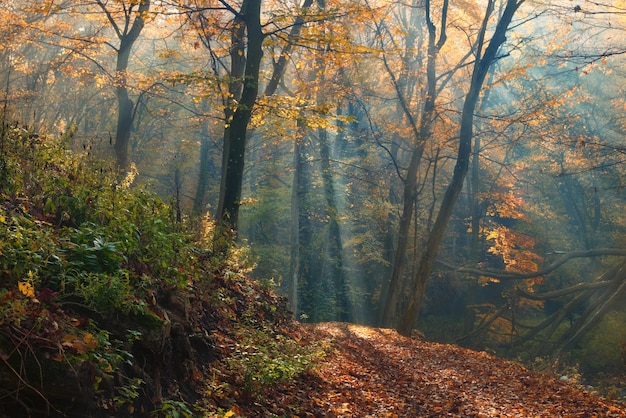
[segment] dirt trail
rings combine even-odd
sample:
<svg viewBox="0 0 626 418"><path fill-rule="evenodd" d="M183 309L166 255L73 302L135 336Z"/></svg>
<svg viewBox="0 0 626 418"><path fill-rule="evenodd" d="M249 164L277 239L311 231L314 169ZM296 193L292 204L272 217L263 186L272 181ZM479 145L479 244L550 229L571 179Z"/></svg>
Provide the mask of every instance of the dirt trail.
<svg viewBox="0 0 626 418"><path fill-rule="evenodd" d="M626 405L609 401L579 390L573 386L545 375L532 372L517 364L482 353L449 345L421 341L400 336L395 331L348 324L326 323L307 327L314 340L331 340L334 349L321 367L291 383L267 389L262 401L241 409L243 416L364 417L626 417Z"/></svg>

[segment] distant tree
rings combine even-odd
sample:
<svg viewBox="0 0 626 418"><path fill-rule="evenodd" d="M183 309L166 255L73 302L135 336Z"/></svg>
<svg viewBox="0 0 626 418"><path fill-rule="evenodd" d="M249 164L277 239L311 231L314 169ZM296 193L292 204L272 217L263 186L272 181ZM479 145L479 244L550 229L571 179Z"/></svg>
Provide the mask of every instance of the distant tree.
<svg viewBox="0 0 626 418"><path fill-rule="evenodd" d="M127 74L130 56L133 47L144 27L151 4L150 0L123 2L120 6L117 2L113 5L105 1L97 0L96 2L106 16L119 41L118 47L112 46L116 52L115 83L116 95L118 104L117 127L114 147L118 164L120 168L124 169L128 168L130 162L129 151L130 138L133 119L134 105L129 96Z"/></svg>
<svg viewBox="0 0 626 418"><path fill-rule="evenodd" d="M119 168L126 169L130 161L129 148L134 106L129 96L129 83L128 68L132 50L147 20L151 4L149 0L112 2L98 0L94 2L47 2L43 5L24 6L24 10L39 12L23 22L31 35L27 45L34 45L46 51L45 55L40 53L37 58L43 71L39 91L54 92L60 96L65 96L63 100L53 97L62 104L55 114L46 113L47 124L63 122L65 126L77 125L86 113L91 113L88 118L93 119L94 109L84 110L87 101L112 84L115 89L118 104L117 127L114 148ZM109 56L102 51L105 46L115 51L115 71L110 71ZM119 41L117 45L108 38L107 27ZM79 94L82 100L72 101ZM38 24L39 19L47 24ZM83 89L74 88L79 84ZM91 125L95 125L95 121L90 120Z"/></svg>

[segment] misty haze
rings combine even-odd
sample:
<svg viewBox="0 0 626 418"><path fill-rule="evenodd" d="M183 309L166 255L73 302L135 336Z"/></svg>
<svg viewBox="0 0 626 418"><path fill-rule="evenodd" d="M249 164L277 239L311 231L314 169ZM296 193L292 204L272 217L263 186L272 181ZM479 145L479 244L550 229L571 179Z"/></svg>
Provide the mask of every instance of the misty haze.
<svg viewBox="0 0 626 418"><path fill-rule="evenodd" d="M318 409L257 406L279 402L263 391L306 375L332 351L324 338L350 345L347 336L377 347L402 345L403 337L453 345L514 361L529 369L620 402L626 400L626 65L626 1L412 0L405 2L353 0L35 1L0 2L2 125L0 155L0 370L0 416L305 416L401 416L499 416L480 406L437 406L360 409L347 400ZM624 406L606 406L597 416L626 416ZM306 339L295 329L316 330Z"/></svg>

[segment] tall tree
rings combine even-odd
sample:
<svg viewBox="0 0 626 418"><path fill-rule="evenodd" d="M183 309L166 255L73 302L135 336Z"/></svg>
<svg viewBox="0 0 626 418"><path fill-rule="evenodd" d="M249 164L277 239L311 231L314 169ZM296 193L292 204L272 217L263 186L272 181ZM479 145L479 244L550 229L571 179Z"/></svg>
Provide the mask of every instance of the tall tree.
<svg viewBox="0 0 626 418"><path fill-rule="evenodd" d="M405 89L401 82L396 78L386 59L384 59L384 65L391 78L393 86L398 98L402 112L409 124L413 137L413 146L409 164L405 175L402 179L403 185L402 213L401 213L392 270L382 317L382 326L390 326L395 316L400 294L405 261L418 187L418 174L426 142L430 137L435 111L435 103L437 96L437 82L436 73L437 55L446 42L446 27L448 8L448 1L444 0L441 21L439 37L437 40L437 29L431 18L431 2L426 0L424 4L425 14L425 22L428 33L426 76L426 94L424 98L423 106L419 119L415 116ZM410 42L406 49L413 50Z"/></svg>
<svg viewBox="0 0 626 418"><path fill-rule="evenodd" d="M244 0L238 11L226 1L222 1L222 9L233 14L233 19L229 26L230 36L228 86L224 108L225 125L220 194L216 218L236 234L238 229L239 212L241 201L247 142L252 133L250 123L252 114L259 95L260 81L260 71L263 55L263 42L267 36L279 34L289 29L287 40L274 64L271 77L263 92L263 96L270 96L275 93L285 72L291 50L305 21L302 14L297 14L292 22L285 28L281 28L269 33L264 33L261 21L261 0ZM204 45L210 50L214 60L220 60L213 52L211 48L209 20L201 16L207 11L200 6L195 12L199 13L197 29ZM312 4L312 0L305 0L301 8L305 12ZM215 8L208 8L208 13L215 12ZM213 68L217 75L217 66L214 61ZM198 190L197 196L203 192Z"/></svg>
<svg viewBox="0 0 626 418"><path fill-rule="evenodd" d="M222 175L217 215L218 221L228 225L233 232L237 232L243 177L248 127L259 89L259 74L263 53L262 46L264 38L261 23L261 0L244 0L239 11L235 15L232 30L231 77L237 79L245 57L245 63L241 80L241 92L235 96L239 98L234 103L234 109L226 108L226 122L224 132L224 142Z"/></svg>
<svg viewBox="0 0 626 418"><path fill-rule="evenodd" d="M286 42L278 54L278 58L273 64L272 74L263 91L263 96L271 96L275 94L286 70L290 54L297 40L299 34L305 21L301 12L295 17L288 34ZM241 92L244 70L246 61L244 43L239 43L239 48L232 45L230 51L231 66L228 76L229 80L229 91L225 100L225 117L227 121L233 116L233 106ZM217 63L220 59L214 50L213 39L216 35L216 29L206 11L201 9L188 12L202 45L209 51L213 74L216 78L220 78L220 68L225 64ZM198 214L202 210L207 181L205 178L199 178L194 205L194 212ZM202 138L202 150L200 154L200 177L205 176L209 173L201 167L209 166L208 140ZM245 36L244 26L239 24L237 36L232 36L230 41L237 43L238 36ZM301 11L306 11L311 5L313 0L305 0L301 7ZM253 130L247 133L248 138L253 135ZM224 167L228 164L223 160ZM264 33L263 37L268 36Z"/></svg>
<svg viewBox="0 0 626 418"><path fill-rule="evenodd" d="M465 97L461 119L458 154L452 178L444 196L433 228L430 232L413 281L408 303L398 322L397 330L403 335L410 335L418 316L428 280L431 273L438 250L453 209L462 188L468 170L473 132L474 114L482 88L490 67L497 58L497 52L506 39L506 34L515 13L525 0L507 0L505 7L490 40L486 40L487 32L494 8L495 0L489 0L474 50L475 58L470 87Z"/></svg>
<svg viewBox="0 0 626 418"><path fill-rule="evenodd" d="M104 13L119 40L119 45L115 49L117 53L115 83L118 111L116 134L114 147L119 168L126 169L130 165L129 150L130 138L133 119L134 105L129 96L128 83L128 68L131 51L145 25L146 20L151 4L150 0L122 2L122 13L116 10L106 1L97 0L98 5ZM115 8L119 7L116 2Z"/></svg>

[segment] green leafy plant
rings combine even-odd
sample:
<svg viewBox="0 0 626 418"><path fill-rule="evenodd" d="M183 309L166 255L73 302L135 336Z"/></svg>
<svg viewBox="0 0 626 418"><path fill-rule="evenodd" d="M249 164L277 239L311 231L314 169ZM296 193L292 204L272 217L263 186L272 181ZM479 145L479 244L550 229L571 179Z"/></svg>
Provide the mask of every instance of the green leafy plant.
<svg viewBox="0 0 626 418"><path fill-rule="evenodd" d="M266 330L253 330L247 329L241 336L240 342L236 344L235 352L227 361L229 368L240 382L245 393L252 397L259 396L263 388L275 384L284 382L311 369L317 361L325 356L325 348L318 345L302 347L296 341L281 335L272 335Z"/></svg>
<svg viewBox="0 0 626 418"><path fill-rule="evenodd" d="M113 400L116 408L121 411L125 408L127 412L132 414L134 411L133 403L139 396L139 389L143 383L142 379L137 378L129 379L125 384L116 386L117 393Z"/></svg>
<svg viewBox="0 0 626 418"><path fill-rule="evenodd" d="M124 314L137 313L142 311L146 304L138 300L134 294L134 290L129 280L127 272L120 271L115 274L88 273L81 276L80 282L76 283L76 287L75 291L85 300L87 305L100 313L109 315L114 317L119 314Z"/></svg>
<svg viewBox="0 0 626 418"><path fill-rule="evenodd" d="M190 418L194 416L193 412L190 408L185 402L172 400L164 400L161 404L159 408L151 412L151 416L157 417L174 418Z"/></svg>
<svg viewBox="0 0 626 418"><path fill-rule="evenodd" d="M68 151L64 139L49 138L37 140L21 129L8 129L2 160L0 187L0 343L9 345L0 347L0 352L15 353L27 352L40 357L33 364L48 362L54 367L80 370L86 367L95 372L89 381L100 403L113 411L131 414L142 393L143 376L126 372L135 361L131 352L146 342L144 333L159 332L163 322L150 308L155 309L159 293L188 287L202 272L195 259L199 253L184 226L173 222L173 209L145 187L130 187L132 175L119 181L108 165ZM162 407L164 416L190 416L184 404L166 400ZM51 352L39 353L36 346L42 341L55 347ZM27 337L21 337L21 326L29 326ZM20 341L22 348L11 347L10 341ZM117 324L124 324L126 332L117 328ZM20 376L20 382L27 381L29 376Z"/></svg>

